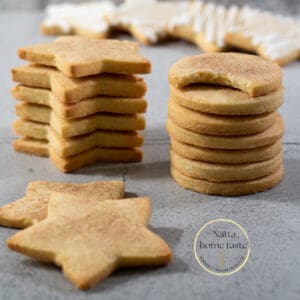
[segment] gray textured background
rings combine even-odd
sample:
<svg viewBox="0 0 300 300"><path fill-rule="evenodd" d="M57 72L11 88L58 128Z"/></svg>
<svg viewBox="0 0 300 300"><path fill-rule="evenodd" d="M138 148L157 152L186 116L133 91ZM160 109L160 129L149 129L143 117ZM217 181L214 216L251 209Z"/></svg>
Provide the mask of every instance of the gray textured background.
<svg viewBox="0 0 300 300"><path fill-rule="evenodd" d="M218 1L214 0L213 2L217 3L232 4L239 4L241 5L248 4L252 6L258 7L280 13L289 14L295 14L300 15L300 0L224 0ZM0 0L0 9L24 9L28 10L35 9L43 9L48 3L71 2L77 3L85 0L67 0L63 1L57 0ZM121 2L121 0L113 0L116 2ZM86 2L90 1L85 1Z"/></svg>
<svg viewBox="0 0 300 300"><path fill-rule="evenodd" d="M105 179L118 179L126 181L126 191L142 196L146 195L152 198L153 213L151 220L151 228L167 240L174 252L174 260L168 267L156 269L136 269L119 271L89 292L80 292L64 277L58 268L41 264L7 249L5 243L6 239L17 231L6 228L0 228L0 300L20 299L27 300L53 299L64 300L115 300L120 299L171 300L194 299L217 300L254 300L300 300L300 262L299 258L300 240L300 137L299 133L300 123L299 79L300 69L299 61L284 67L285 103L280 110L286 122L286 132L284 138L285 178L276 188L262 193L236 198L207 196L182 189L172 179L169 173L169 141L165 129L169 91L167 77L168 68L181 57L198 53L198 49L193 45L178 41L174 41L154 47L142 47L141 52L153 62L153 73L145 77L148 85L147 99L149 104L147 115L147 127L145 131L144 162L140 164L101 164L82 169L74 174L63 174L54 168L48 159L34 157L14 152L12 148L12 142L15 138L10 124L15 118L14 107L15 103L10 95L11 81L10 68L23 64L17 57L16 49L22 46L53 39L39 34L39 26L45 14L38 11L0 11L0 16L0 106L0 206L23 196L28 182L32 180L43 180L84 182ZM248 233L251 243L251 256L245 267L239 272L231 276L216 277L205 272L196 262L193 252L193 240L200 226L214 218L230 218L241 224ZM0 7L14 6L41 7L32 4L39 1L0 0ZM260 1L266 5L274 3L277 10L284 5L283 1Z"/></svg>
<svg viewBox="0 0 300 300"><path fill-rule="evenodd" d="M126 191L142 196L146 195L152 198L153 213L150 226L169 243L174 252L174 260L168 267L156 269L136 269L119 271L89 292L80 292L64 277L58 268L37 263L33 260L8 250L5 244L6 239L17 231L0 227L0 299L44 300L126 300L180 300L184 299L227 300L300 300L300 261L299 257L300 241L300 171L300 117L299 84L300 62L294 62L284 68L285 104L280 108L287 125L284 140L285 178L276 188L262 193L236 198L207 196L182 189L172 179L169 172L169 143L165 128L169 90L167 78L169 66L182 57L200 52L194 45L175 41L153 47L142 47L141 52L152 61L153 69L152 74L145 76L148 86L147 99L149 104L147 117L147 127L145 131L144 160L141 164L118 164L114 165L100 164L85 168L73 174L63 174L54 168L48 159L29 156L12 151L12 142L15 138L10 125L15 118L14 107L16 102L11 98L9 90L12 85L10 73L10 68L24 63L17 58L16 48L54 38L40 36L39 26L44 14L38 11L30 12L10 11L12 12L0 12L0 41L6 41L0 44L0 192L0 206L23 196L27 183L32 180L45 180L83 182L105 179L122 179L126 181ZM196 262L193 252L193 243L196 233L202 224L216 218L229 218L241 224L248 233L251 243L251 257L245 267L239 272L231 276L216 277L205 272Z"/></svg>

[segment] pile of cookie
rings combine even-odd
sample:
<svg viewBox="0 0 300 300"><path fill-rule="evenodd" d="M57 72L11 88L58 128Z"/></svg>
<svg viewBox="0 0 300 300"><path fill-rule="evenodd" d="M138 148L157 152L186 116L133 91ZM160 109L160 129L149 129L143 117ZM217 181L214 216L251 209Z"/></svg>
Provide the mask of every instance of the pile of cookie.
<svg viewBox="0 0 300 300"><path fill-rule="evenodd" d="M66 3L50 5L47 9L47 16L42 25L42 33L47 34L76 34L90 37L103 38L109 36L111 32L126 31L144 44L155 44L171 37L186 40L196 44L199 48L206 52L215 52L224 51L233 47L243 50L255 52L262 56L281 64L285 64L299 58L300 54L300 22L296 18L284 16L246 6L240 7L233 5L227 7L210 2L196 1L180 1L176 2L170 1L144 0L126 0L118 6L109 1L75 4Z"/></svg>
<svg viewBox="0 0 300 300"><path fill-rule="evenodd" d="M216 53L192 56L181 59L171 67L169 74L170 88L171 93L168 106L169 110L167 127L171 140L171 173L175 180L183 187L206 194L214 194L228 196L249 194L269 189L278 183L283 175L283 153L281 140L284 130L284 123L277 110L283 102L282 73L280 68L277 64L253 55L233 53Z"/></svg>
<svg viewBox="0 0 300 300"><path fill-rule="evenodd" d="M92 287L107 277L117 268L143 266L160 266L168 264L172 257L172 252L166 242L148 228L151 214L151 200L147 197L141 197L124 199L124 181L100 181L81 184L69 183L61 183L45 181L36 181L29 183L25 197L0 208L0 225L8 227L23 229L7 240L8 248L43 262L52 263L62 268L64 273L78 288L86 290Z"/></svg>
<svg viewBox="0 0 300 300"><path fill-rule="evenodd" d="M270 60L275 61L282 65L298 59L300 56L300 22L295 18L275 14L246 6L240 7L233 5L226 7L222 5L209 2L193 1L187 8L182 7L178 14L174 14L167 23L167 31L170 36L190 41L206 52L220 52L233 48L256 53Z"/></svg>
<svg viewBox="0 0 300 300"><path fill-rule="evenodd" d="M55 41L21 48L18 52L20 58L30 61L32 64L14 68L12 72L13 80L19 83L12 91L13 98L21 100L16 106L16 112L20 119L16 120L13 125L15 132L23 137L14 142L14 150L41 156L49 156L51 160L58 169L64 172L71 172L84 166L98 162L138 162L142 160L142 152L143 136L137 131L145 129L145 120L143 115L146 111L147 103L143 97L146 91L146 85L143 79L135 75L149 73L151 68L150 61L140 55L138 44L134 42L111 40L98 40L79 37L61 37Z"/></svg>

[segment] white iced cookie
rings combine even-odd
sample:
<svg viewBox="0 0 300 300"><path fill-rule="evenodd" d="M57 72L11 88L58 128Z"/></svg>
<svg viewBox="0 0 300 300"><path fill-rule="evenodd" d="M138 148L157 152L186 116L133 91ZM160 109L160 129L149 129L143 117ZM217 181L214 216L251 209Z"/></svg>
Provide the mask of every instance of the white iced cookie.
<svg viewBox="0 0 300 300"><path fill-rule="evenodd" d="M228 29L235 25L238 21L239 10L237 6L232 6L227 8L222 5L217 5L213 3L205 3L201 1L193 1L184 9L180 10L178 14L172 17L168 23L168 30L169 34L175 37L185 39L194 42L202 49L207 52L215 52L224 50L226 45L225 42L225 35Z"/></svg>
<svg viewBox="0 0 300 300"><path fill-rule="evenodd" d="M106 38L110 29L123 30L128 32L141 42L145 44L155 44L169 37L173 37L190 41L195 44L205 52L219 52L231 47L254 52L266 58L277 62L282 65L300 58L300 22L294 18L282 16L244 6L240 8L234 5L228 7L210 2L203 2L199 0L184 0L179 2L151 0L125 0L121 5L117 6L107 0L102 1L78 4L67 3L47 6L47 16L42 26L42 33L51 35L74 34L96 38Z"/></svg>
<svg viewBox="0 0 300 300"><path fill-rule="evenodd" d="M54 5L49 5L46 10L47 15L42 25L42 32L47 35L54 35L75 34L87 37L96 38L105 38L109 32L110 26L105 19L105 15L112 14L115 9L115 5L108 1L101 1L97 2L93 2L78 4L65 3Z"/></svg>
<svg viewBox="0 0 300 300"><path fill-rule="evenodd" d="M241 9L239 18L239 22L228 31L225 38L227 43L232 46L245 50L255 52L264 57L277 62L282 65L297 59L300 55L300 22L290 17L286 17L250 8L246 6Z"/></svg>
<svg viewBox="0 0 300 300"><path fill-rule="evenodd" d="M180 2L161 2L153 0L128 0L117 8L115 12L108 17L110 24L116 29L124 30L130 32L136 39L145 44L154 44L167 37L166 27L170 17L176 14L183 4Z"/></svg>

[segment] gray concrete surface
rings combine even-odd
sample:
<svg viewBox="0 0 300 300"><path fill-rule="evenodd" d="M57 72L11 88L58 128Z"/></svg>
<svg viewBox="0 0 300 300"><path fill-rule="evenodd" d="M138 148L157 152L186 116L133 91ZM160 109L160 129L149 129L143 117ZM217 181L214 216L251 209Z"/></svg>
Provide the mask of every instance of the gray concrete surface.
<svg viewBox="0 0 300 300"><path fill-rule="evenodd" d="M168 267L153 270L140 269L119 271L89 292L81 292L75 289L69 281L65 279L59 269L37 263L28 258L8 250L5 244L6 239L16 231L0 227L0 299L148 299L274 299L300 299L300 265L299 260L300 238L300 201L300 134L300 107L299 94L300 62L295 62L284 68L285 102L281 110L286 122L286 133L284 138L286 175L283 182L272 190L259 194L236 198L227 198L207 196L184 190L175 184L169 173L168 138L164 128L166 119L168 92L167 72L170 65L182 56L198 53L198 48L182 42L172 42L162 46L142 48L143 54L150 58L153 64L153 73L146 77L149 89L147 96L149 107L147 118L146 142L144 147L145 159L142 164L122 165L97 165L83 169L74 174L66 175L55 169L47 159L34 157L13 152L11 143L15 137L11 128L11 123L14 119L14 102L9 91L12 85L10 73L11 67L23 64L17 58L16 51L18 47L47 39L40 36L38 28L42 15L38 13L0 13L0 153L0 206L23 196L28 182L37 179L80 182L105 179L125 179L127 191L141 196L146 195L152 197L153 213L151 224L153 230L163 236L174 250L174 260ZM241 224L247 230L251 243L251 257L245 267L239 272L231 276L217 277L205 272L196 262L193 252L193 243L196 233L201 225L214 218L230 218Z"/></svg>

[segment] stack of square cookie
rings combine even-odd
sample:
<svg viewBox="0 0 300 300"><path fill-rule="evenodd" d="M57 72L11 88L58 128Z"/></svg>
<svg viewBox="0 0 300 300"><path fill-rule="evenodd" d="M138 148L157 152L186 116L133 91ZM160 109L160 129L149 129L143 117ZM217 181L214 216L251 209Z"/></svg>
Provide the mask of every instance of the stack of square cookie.
<svg viewBox="0 0 300 300"><path fill-rule="evenodd" d="M256 56L244 54L230 53L216 53L199 55L183 58L172 66L169 73L171 95L168 106L169 110L167 129L171 138L171 173L177 183L186 188L206 194L214 194L230 196L248 194L266 190L277 184L281 179L283 175L282 144L281 139L283 135L284 127L283 121L277 110L283 102L282 73L280 68L277 64Z"/></svg>
<svg viewBox="0 0 300 300"><path fill-rule="evenodd" d="M30 61L32 64L19 67L12 70L13 80L21 84L12 89L12 96L21 102L16 105L16 114L21 118L14 122L13 126L16 133L22 137L14 142L14 150L41 156L48 156L58 169L64 172L70 172L90 164L98 162L137 162L142 160L142 152L140 147L143 143L143 136L137 131L145 129L145 120L143 115L147 107L147 102L143 97L146 91L146 85L143 79L135 75L149 73L151 68L150 62L139 54L139 49L137 44L133 42L110 40L97 40L78 37L62 37L53 42L40 44L19 49L18 53L20 58Z"/></svg>

